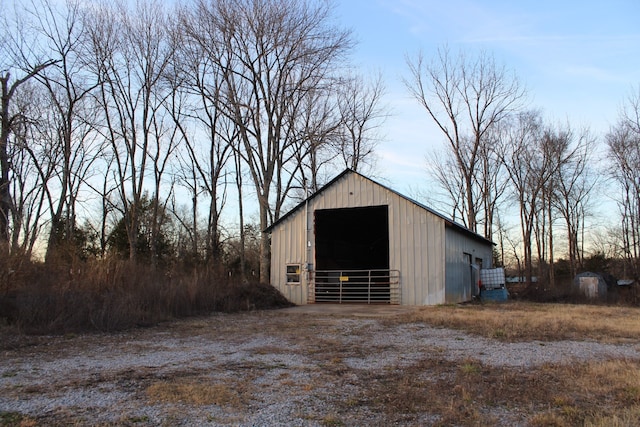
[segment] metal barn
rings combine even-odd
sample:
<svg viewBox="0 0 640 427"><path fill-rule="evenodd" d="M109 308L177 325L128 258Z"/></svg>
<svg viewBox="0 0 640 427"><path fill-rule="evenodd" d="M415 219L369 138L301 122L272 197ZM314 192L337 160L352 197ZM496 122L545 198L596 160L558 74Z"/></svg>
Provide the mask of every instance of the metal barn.
<svg viewBox="0 0 640 427"><path fill-rule="evenodd" d="M491 242L425 206L398 193L354 171L347 169L318 191L278 220L267 231L271 233L271 283L287 298L297 305L313 303L383 303L409 305L430 305L468 301L476 294L479 268L491 268L493 246Z"/></svg>

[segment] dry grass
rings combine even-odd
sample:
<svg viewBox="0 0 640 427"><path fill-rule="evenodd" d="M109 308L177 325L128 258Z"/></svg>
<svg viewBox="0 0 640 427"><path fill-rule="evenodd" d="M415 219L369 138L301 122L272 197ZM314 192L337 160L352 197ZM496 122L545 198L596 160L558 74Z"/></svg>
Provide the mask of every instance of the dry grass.
<svg viewBox="0 0 640 427"><path fill-rule="evenodd" d="M355 368L348 360L370 357L379 350L366 335L386 332L387 327L399 331L412 331L421 322L464 329L471 332L507 340L548 339L596 339L602 341L637 339L637 310L617 307L530 304L516 303L440 307L419 309L414 314L382 319L372 327L359 324L355 317L262 312L193 319L162 325L159 334L202 343L209 340L225 343L226 351L235 349L236 343L250 341L258 337L278 338L281 347L270 340L252 348L253 358L224 361L212 357L208 366L181 367L179 371L160 373L153 369L123 371L62 384L72 388L93 388L103 383L112 383L132 392L141 403L165 408L165 425L184 424L189 410L197 411L213 405L216 425L246 425L245 414L268 404L270 394L305 399L299 408L299 419L309 424L326 426L387 425L483 426L488 425L627 427L640 425L640 360L605 359L517 368L488 366L475 358L451 360L443 353L425 351L408 364L402 360L403 348L384 347L385 352L397 351L398 360L392 359L381 369ZM81 425L85 420L77 415L59 415L35 419L42 425ZM17 425L34 420L26 414L0 413L0 425ZM307 361L304 367L294 368L277 362L288 353L303 356ZM123 419L111 425L153 425L152 420L135 418L134 414L123 414ZM155 329L125 333L130 341ZM62 347L74 341L59 339ZM505 332L496 335L498 326ZM268 355L278 355L272 362Z"/></svg>
<svg viewBox="0 0 640 427"><path fill-rule="evenodd" d="M539 340L543 341L566 340L592 340L609 343L630 341L635 343L640 335L640 308L609 306L557 304L542 304L518 302L511 302L500 304L484 304L452 305L420 308L413 313L401 318L400 322L422 322L436 326L460 329L475 334L504 341L526 341Z"/></svg>
<svg viewBox="0 0 640 427"><path fill-rule="evenodd" d="M212 383L202 382L198 379L194 379L189 381L183 379L179 381L165 381L157 382L147 387L146 392L149 399L152 403L181 403L193 405L215 405L225 407L241 408L243 404L243 398L239 390L239 384Z"/></svg>
<svg viewBox="0 0 640 427"><path fill-rule="evenodd" d="M231 312L290 306L289 302L271 286L257 283L243 284L234 282L214 268L204 266L199 270L186 270L176 266L158 267L122 260L110 258L80 262L72 268L62 266L25 261L17 266L10 277L0 277L0 326L8 324L27 334L61 334L86 331L117 331L139 326L146 326L170 319L197 315L214 311ZM0 271L3 267L10 269L0 260Z"/></svg>
<svg viewBox="0 0 640 427"><path fill-rule="evenodd" d="M402 376L395 372L380 373L366 377L367 385L362 403L385 412L393 422L419 423L421 414L429 413L434 417L430 424L441 426L456 425L508 425L516 421L535 426L572 426L576 425L607 426L611 425L628 426L640 426L640 364L636 362L617 361L593 362L568 366L548 365L523 372L515 369L487 367L476 361L450 362L437 359L426 359L402 372Z"/></svg>
<svg viewBox="0 0 640 427"><path fill-rule="evenodd" d="M341 360L362 353L365 349L324 339L309 347L308 352L321 362L325 383L340 383L341 378L358 377L359 393L333 402L334 407L341 408L331 414L331 425L339 425L341 419L348 420L353 409L364 408L384 414L388 423L445 426L509 425L516 424L536 426L640 426L640 362L633 360L596 360L582 363L540 366L526 369L490 367L475 358L453 362L440 357L435 353L412 366L383 370L378 372L349 370ZM507 341L550 340L590 340L604 342L636 342L640 333L640 308L521 303L427 307L410 314L383 320L388 325L409 324L423 322L442 327L454 327L472 333ZM296 321L297 328L305 329Z"/></svg>

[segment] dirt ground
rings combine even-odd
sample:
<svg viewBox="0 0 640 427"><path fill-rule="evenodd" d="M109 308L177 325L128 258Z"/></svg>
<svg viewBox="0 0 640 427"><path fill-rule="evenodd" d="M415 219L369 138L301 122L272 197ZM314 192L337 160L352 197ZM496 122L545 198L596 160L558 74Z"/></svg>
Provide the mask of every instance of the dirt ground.
<svg viewBox="0 0 640 427"><path fill-rule="evenodd" d="M279 310L217 315L165 323L157 326L119 333L74 335L53 337L11 336L8 328L2 330L0 349L0 425L157 425L320 426L365 425L540 425L540 413L551 419L571 405L572 385L564 382L566 367L589 366L590 361L639 364L640 348L637 344L604 344L578 341L506 343L407 320L415 308L394 306L316 305Z"/></svg>

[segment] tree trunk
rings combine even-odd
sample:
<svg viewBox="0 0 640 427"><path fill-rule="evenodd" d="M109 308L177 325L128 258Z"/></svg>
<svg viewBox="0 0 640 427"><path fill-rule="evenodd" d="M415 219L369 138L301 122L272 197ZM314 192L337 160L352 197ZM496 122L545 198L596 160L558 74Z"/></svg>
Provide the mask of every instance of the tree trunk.
<svg viewBox="0 0 640 427"><path fill-rule="evenodd" d="M9 218L11 214L11 208L12 208L9 177L9 171L10 167L8 146L10 130L9 110L10 97L8 83L9 75L8 73L0 78L0 82L2 85L2 94L0 116L0 250L2 254L7 254L9 250Z"/></svg>
<svg viewBox="0 0 640 427"><path fill-rule="evenodd" d="M554 257L554 247L553 232L552 211L552 207L551 198L549 198L547 209L549 225L549 239L548 243L549 251L549 258L548 262L549 270L549 280L551 288L555 288L555 280Z"/></svg>
<svg viewBox="0 0 640 427"><path fill-rule="evenodd" d="M268 214L269 208L261 200L260 209L260 225L261 229L260 250L260 268L259 275L260 283L266 284L270 284L270 259L271 257L269 233L265 232L265 229L269 226L268 221Z"/></svg>
<svg viewBox="0 0 640 427"><path fill-rule="evenodd" d="M240 251L239 255L240 267L240 279L242 283L247 283L246 270L246 244L245 237L244 214L243 195L242 186L243 182L242 175L242 162L239 153L235 153L234 157L236 166L236 180L238 195L238 209L239 217L240 239Z"/></svg>

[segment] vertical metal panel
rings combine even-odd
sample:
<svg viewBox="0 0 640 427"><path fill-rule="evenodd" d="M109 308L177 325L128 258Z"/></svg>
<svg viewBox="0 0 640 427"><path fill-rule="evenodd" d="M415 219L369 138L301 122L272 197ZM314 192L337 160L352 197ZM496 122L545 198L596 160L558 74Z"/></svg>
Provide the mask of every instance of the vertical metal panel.
<svg viewBox="0 0 640 427"><path fill-rule="evenodd" d="M443 261L443 257L445 245L445 227L444 220L428 212L426 228L428 232L427 239L423 242L424 251L429 254L427 261L428 269L437 271L437 275L433 275L433 279L428 282L427 291L422 304L429 305L440 304L445 302L445 264Z"/></svg>
<svg viewBox="0 0 640 427"><path fill-rule="evenodd" d="M307 276L304 263L305 237L305 213L303 208L301 211L287 219L272 231L271 242L272 246L271 263L271 284L275 287L288 299L296 304L302 304L306 303L307 293ZM287 284L286 277L286 264L300 264L301 268L301 284Z"/></svg>
<svg viewBox="0 0 640 427"><path fill-rule="evenodd" d="M482 268L490 268L492 263L492 248L488 243L484 243L470 237L463 233L452 228L447 228L446 233L446 303L457 303L471 300L475 291L474 288L475 284L471 275L471 266L466 258L466 254L471 255L471 263L474 263L476 258L482 258Z"/></svg>
<svg viewBox="0 0 640 427"><path fill-rule="evenodd" d="M444 249L444 221L439 217L429 212L412 202L398 195L383 188L384 194L379 195L385 199L375 200L379 203L384 202L389 203L390 211L390 268L399 269L401 274L401 294L402 304L409 305L416 305L435 304L444 302L444 264L437 260L438 256Z"/></svg>

